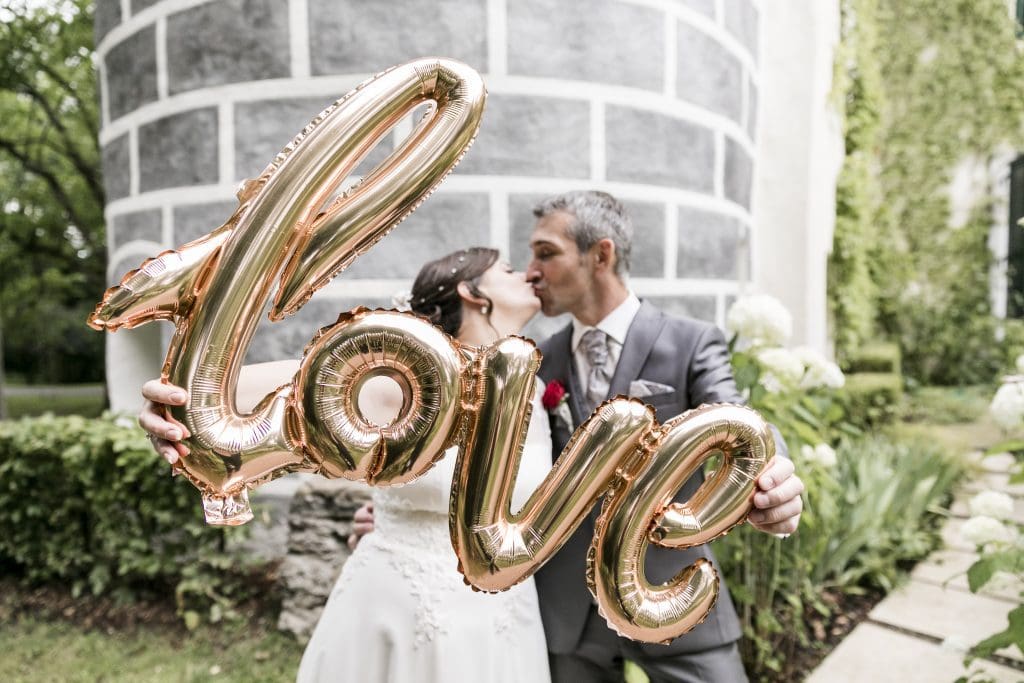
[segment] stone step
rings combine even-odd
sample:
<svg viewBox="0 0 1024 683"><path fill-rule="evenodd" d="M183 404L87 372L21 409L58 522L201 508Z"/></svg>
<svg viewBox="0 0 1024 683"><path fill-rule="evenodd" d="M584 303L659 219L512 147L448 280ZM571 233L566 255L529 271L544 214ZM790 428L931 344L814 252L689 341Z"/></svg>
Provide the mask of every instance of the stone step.
<svg viewBox="0 0 1024 683"><path fill-rule="evenodd" d="M1011 453L998 453L987 456L984 456L982 451L976 451L967 457L968 462L978 465L985 471L995 473L1008 473L1017 461Z"/></svg>
<svg viewBox="0 0 1024 683"><path fill-rule="evenodd" d="M978 554L949 549L935 552L916 566L911 573L912 579L964 592L970 592L967 579L966 572L978 558ZM999 580L989 583L981 590L980 594L1017 604L1022 591L1024 591L1024 582L1010 578L1005 582Z"/></svg>
<svg viewBox="0 0 1024 683"><path fill-rule="evenodd" d="M944 548L951 549L967 553L974 553L976 549L974 545L970 543L963 537L962 528L966 520L962 518L950 518L943 526L940 532Z"/></svg>
<svg viewBox="0 0 1024 683"><path fill-rule="evenodd" d="M870 622L866 622L857 626L807 679L805 683L904 683L921 681L951 683L958 677L967 673L962 664L963 655L944 648L936 642L911 636ZM979 669L997 683L1016 683L1024 678L1023 671L982 660L972 664L972 669Z"/></svg>
<svg viewBox="0 0 1024 683"><path fill-rule="evenodd" d="M1015 497L1024 497L1024 483L1009 484L1010 476L1008 473L985 472L966 484L963 490L967 493L971 495L978 492L989 490L1001 491Z"/></svg>
<svg viewBox="0 0 1024 683"><path fill-rule="evenodd" d="M875 621L942 640L951 637L973 644L1005 628L1007 624L1007 615L1012 606L1004 600L942 587L921 581L911 580L908 584L892 592L870 612L869 618ZM999 650L998 654L1024 662L1024 654L1016 646Z"/></svg>

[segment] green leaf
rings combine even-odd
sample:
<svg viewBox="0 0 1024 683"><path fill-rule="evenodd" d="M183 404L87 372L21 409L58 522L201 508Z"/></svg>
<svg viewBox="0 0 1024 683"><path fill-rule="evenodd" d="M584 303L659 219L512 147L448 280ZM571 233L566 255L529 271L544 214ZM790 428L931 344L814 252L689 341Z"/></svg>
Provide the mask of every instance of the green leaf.
<svg viewBox="0 0 1024 683"><path fill-rule="evenodd" d="M195 630L200 624L201 618L198 612L192 611L191 610L185 612L183 616L186 628L191 631Z"/></svg>
<svg viewBox="0 0 1024 683"><path fill-rule="evenodd" d="M997 570L995 558L988 558L983 558L975 562L967 571L968 583L971 592L977 592L990 580Z"/></svg>
<svg viewBox="0 0 1024 683"><path fill-rule="evenodd" d="M1010 439L996 444L987 449L984 453L985 456L1004 453L1008 452L1012 453L1020 451L1024 451L1024 439Z"/></svg>

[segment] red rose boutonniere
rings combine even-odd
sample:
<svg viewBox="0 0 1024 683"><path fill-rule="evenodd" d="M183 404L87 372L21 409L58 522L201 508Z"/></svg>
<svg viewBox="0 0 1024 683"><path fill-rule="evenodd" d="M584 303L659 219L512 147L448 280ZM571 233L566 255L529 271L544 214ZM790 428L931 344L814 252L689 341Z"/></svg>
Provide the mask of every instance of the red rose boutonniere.
<svg viewBox="0 0 1024 683"><path fill-rule="evenodd" d="M547 384L541 400L544 408L549 411L553 410L561 403L566 400L568 395L564 386L559 380L554 380Z"/></svg>
<svg viewBox="0 0 1024 683"><path fill-rule="evenodd" d="M567 427L571 428L572 420L567 401L569 395L561 381L557 380L552 380L546 387L541 399L542 405L550 414L564 422Z"/></svg>

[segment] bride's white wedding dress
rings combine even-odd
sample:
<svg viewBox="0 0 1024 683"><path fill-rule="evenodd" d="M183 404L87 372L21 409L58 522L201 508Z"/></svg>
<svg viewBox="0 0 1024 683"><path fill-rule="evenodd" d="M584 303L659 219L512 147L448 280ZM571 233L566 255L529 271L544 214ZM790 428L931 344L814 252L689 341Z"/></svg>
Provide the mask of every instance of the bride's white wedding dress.
<svg viewBox="0 0 1024 683"><path fill-rule="evenodd" d="M533 578L499 594L478 593L464 584L450 540L448 520L450 489L455 463L454 448L430 472L406 486L376 489L374 493L374 532L364 536L341 572L304 654L298 673L298 683L350 682L355 683L532 683L549 681L548 659ZM551 438L547 414L540 404L541 387L538 387L513 497L512 511L517 511L551 469Z"/></svg>

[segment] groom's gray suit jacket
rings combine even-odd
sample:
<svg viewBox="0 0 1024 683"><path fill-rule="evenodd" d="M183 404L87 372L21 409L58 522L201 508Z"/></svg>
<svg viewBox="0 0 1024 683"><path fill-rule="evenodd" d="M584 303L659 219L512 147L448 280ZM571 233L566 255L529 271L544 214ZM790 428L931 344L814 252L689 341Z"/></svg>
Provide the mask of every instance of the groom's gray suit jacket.
<svg viewBox="0 0 1024 683"><path fill-rule="evenodd" d="M607 396L628 395L631 382L642 379L675 388L671 391L641 398L655 409L660 423L703 403L745 403L734 382L725 338L716 326L696 320L670 317L645 301L630 326ZM585 563L597 513L593 511L563 548L536 573L536 583L549 652L567 655L575 650L593 602L585 581ZM553 457L557 457L569 440L574 425L579 425L586 417L578 401L583 394L571 353L571 324L539 345L544 357L539 374L545 382L561 381L568 391L573 427L552 418ZM675 655L718 647L738 640L741 630L729 592L722 581L716 605L703 623L668 645L644 644L640 647L650 655ZM711 560L722 578L722 572L708 545L682 550L674 550L651 547L646 556L646 575L653 584L663 583L700 557ZM691 497L705 478L700 471L684 484L675 501L684 501ZM785 445L776 432L777 452L786 455Z"/></svg>

